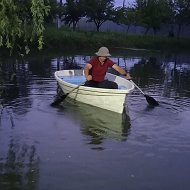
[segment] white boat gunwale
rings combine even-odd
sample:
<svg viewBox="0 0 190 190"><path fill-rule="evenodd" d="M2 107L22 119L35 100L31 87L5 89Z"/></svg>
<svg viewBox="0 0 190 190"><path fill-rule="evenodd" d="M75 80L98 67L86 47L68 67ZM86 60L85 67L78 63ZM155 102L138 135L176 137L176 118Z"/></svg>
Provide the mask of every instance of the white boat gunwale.
<svg viewBox="0 0 190 190"><path fill-rule="evenodd" d="M78 85L72 83L67 82L58 76L57 73L61 71L56 71L55 73L55 77L58 81L66 86L72 90L73 89L77 87L78 86L79 86L80 90L93 92L104 93L120 94L123 94L130 93L130 91L134 89L134 88L133 84L131 89L113 89L99 88L84 86L83 87L84 82ZM108 73L108 74L113 75L113 74L112 73ZM72 93L73 93L76 91L74 90ZM117 76L117 77L121 77L119 76ZM115 76L117 75L115 75L113 76ZM125 78L124 80L126 80Z"/></svg>

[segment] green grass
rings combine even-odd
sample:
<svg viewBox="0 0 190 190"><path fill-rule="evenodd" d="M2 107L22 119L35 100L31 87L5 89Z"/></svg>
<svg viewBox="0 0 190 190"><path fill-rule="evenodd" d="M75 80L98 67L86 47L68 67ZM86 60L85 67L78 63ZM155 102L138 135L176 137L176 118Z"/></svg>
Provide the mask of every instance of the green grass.
<svg viewBox="0 0 190 190"><path fill-rule="evenodd" d="M93 52L102 46L106 46L110 49L114 49L120 52L123 50L130 48L144 49L153 50L157 50L165 52L180 52L178 51L188 52L190 49L190 38L179 38L181 39L173 38L155 36L131 35L125 33L111 32L82 31L73 31L69 28L64 27L59 29L53 26L47 26L44 35L44 48L40 52L47 51L51 50L52 52L56 52L64 50L64 52ZM37 47L37 40L30 44L30 53L35 52L35 53L39 52ZM0 54L6 55L8 56L10 54L8 50L0 46Z"/></svg>
<svg viewBox="0 0 190 190"><path fill-rule="evenodd" d="M48 27L45 32L44 36L45 42L45 48L61 49L59 48L68 49L74 49L85 50L96 49L102 46L106 46L112 48L118 47L125 48L137 48L144 49L161 50L165 51L169 50L171 51L186 50L190 49L190 38L183 38L179 39L175 38L161 37L133 35L129 35L124 33L110 32L101 32L73 31L69 29L64 28L58 29L54 27Z"/></svg>

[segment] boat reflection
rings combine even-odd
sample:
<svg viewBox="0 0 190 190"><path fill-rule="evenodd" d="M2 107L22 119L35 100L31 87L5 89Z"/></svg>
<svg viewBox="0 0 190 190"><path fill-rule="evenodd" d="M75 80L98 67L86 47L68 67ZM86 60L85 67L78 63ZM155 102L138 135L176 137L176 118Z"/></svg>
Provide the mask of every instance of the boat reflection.
<svg viewBox="0 0 190 190"><path fill-rule="evenodd" d="M64 108L65 108L70 111L75 118L75 119L79 120L81 127L81 132L85 135L87 136L87 143L89 144L93 144L97 145L102 143L104 139L110 138L118 140L123 141L127 140L127 138L130 132L131 122L126 110L123 114L120 114L95 107L75 101L71 100L68 97L67 102L63 104Z"/></svg>

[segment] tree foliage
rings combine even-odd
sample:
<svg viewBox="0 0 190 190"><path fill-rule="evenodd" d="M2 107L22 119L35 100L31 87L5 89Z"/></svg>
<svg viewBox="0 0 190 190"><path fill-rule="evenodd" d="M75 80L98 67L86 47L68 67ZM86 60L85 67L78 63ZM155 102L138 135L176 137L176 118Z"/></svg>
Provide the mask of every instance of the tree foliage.
<svg viewBox="0 0 190 190"><path fill-rule="evenodd" d="M59 17L60 8L59 3L58 4L57 0L48 0L49 9L48 14L46 14L44 19L44 23L51 24L56 20L58 14Z"/></svg>
<svg viewBox="0 0 190 190"><path fill-rule="evenodd" d="M124 7L117 7L114 11L114 17L113 21L117 23L118 24L122 24L128 26L127 28L127 32L129 30L130 26L136 23L136 13L134 9L134 8L127 7L123 6Z"/></svg>
<svg viewBox="0 0 190 190"><path fill-rule="evenodd" d="M83 0L66 0L66 3L64 5L64 14L63 12L64 18L61 20L65 22L65 24L71 25L71 23L74 31L76 28L76 26L79 20L84 16L85 16L84 4Z"/></svg>
<svg viewBox="0 0 190 190"><path fill-rule="evenodd" d="M103 23L109 20L111 20L113 19L114 1L112 0L89 0L91 1L86 0L86 15L88 19L87 22L94 22L96 26L98 32Z"/></svg>
<svg viewBox="0 0 190 190"><path fill-rule="evenodd" d="M18 49L20 52L23 46L25 50L25 54L29 52L29 43L37 38L38 42L38 48L42 50L43 44L44 19L44 18L48 13L50 9L50 6L48 5L48 1L42 0L1 0L0 3L0 46L3 46L7 48L12 52L14 49Z"/></svg>
<svg viewBox="0 0 190 190"><path fill-rule="evenodd" d="M45 15L47 15L49 11L50 7L45 5L44 0L32 0L32 4L31 8L32 16L33 27L32 36L32 40L36 35L38 38L38 45L39 49L42 49L43 45L43 32L45 28L44 27L44 19Z"/></svg>
<svg viewBox="0 0 190 190"><path fill-rule="evenodd" d="M178 36L179 38L182 26L186 24L190 24L190 1L188 0L174 0L174 14L175 22L178 26Z"/></svg>
<svg viewBox="0 0 190 190"><path fill-rule="evenodd" d="M167 0L136 0L135 7L136 12L138 16L137 15L138 20L137 21L138 23L146 28L146 33L152 28L154 31L154 35L159 30L162 23L169 19L169 9Z"/></svg>

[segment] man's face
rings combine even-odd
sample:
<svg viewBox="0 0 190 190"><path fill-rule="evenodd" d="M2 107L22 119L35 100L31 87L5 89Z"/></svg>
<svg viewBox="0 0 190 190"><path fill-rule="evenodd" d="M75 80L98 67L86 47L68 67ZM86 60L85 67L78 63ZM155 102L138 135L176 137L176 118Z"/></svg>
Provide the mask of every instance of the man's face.
<svg viewBox="0 0 190 190"><path fill-rule="evenodd" d="M108 57L102 56L99 57L100 62L104 62L107 58Z"/></svg>

